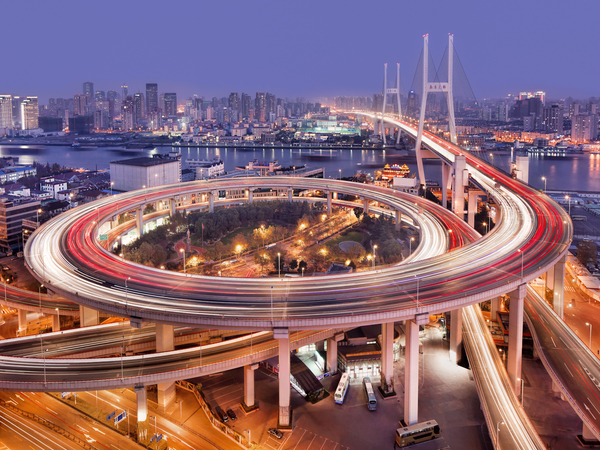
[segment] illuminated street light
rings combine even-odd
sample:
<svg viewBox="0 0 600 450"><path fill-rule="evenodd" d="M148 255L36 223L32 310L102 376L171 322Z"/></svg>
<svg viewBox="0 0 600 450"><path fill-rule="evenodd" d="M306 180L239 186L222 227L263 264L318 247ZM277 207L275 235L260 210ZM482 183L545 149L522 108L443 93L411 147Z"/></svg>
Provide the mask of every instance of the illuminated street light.
<svg viewBox="0 0 600 450"><path fill-rule="evenodd" d="M183 258L183 263L184 275L186 272L186 266L185 253L185 249L180 249L181 254L182 252ZM239 244L238 247L240 247Z"/></svg>
<svg viewBox="0 0 600 450"><path fill-rule="evenodd" d="M545 176L541 178L544 182L545 187L544 188L544 193L546 192L547 186L547 180Z"/></svg>
<svg viewBox="0 0 600 450"><path fill-rule="evenodd" d="M586 322L586 325L590 327L589 344L590 351L592 348L592 324Z"/></svg>

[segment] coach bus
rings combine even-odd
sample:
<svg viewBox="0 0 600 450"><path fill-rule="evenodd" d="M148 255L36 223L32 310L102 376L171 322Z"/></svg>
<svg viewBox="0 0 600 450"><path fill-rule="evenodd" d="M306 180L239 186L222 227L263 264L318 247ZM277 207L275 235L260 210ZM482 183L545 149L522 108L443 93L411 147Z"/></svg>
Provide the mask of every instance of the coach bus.
<svg viewBox="0 0 600 450"><path fill-rule="evenodd" d="M434 419L430 421L421 423L402 428L396 429L396 440L394 448L399 447L406 447L415 444L434 439L439 438L440 434L440 427Z"/></svg>
<svg viewBox="0 0 600 450"><path fill-rule="evenodd" d="M347 373L343 373L334 395L335 403L338 404L343 404L344 399L349 386L349 376Z"/></svg>
<svg viewBox="0 0 600 450"><path fill-rule="evenodd" d="M377 408L377 402L373 388L371 383L370 378L367 377L363 379L363 383L365 391L365 393L367 397L367 405L369 410L374 412Z"/></svg>

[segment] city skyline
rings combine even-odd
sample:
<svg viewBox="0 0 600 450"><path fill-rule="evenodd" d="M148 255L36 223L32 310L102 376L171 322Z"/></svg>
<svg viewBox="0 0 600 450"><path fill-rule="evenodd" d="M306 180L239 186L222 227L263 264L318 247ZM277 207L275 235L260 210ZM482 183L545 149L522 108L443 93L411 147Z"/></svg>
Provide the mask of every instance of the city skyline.
<svg viewBox="0 0 600 450"><path fill-rule="evenodd" d="M94 5L65 2L59 7L39 3L37 8L25 10L18 2L6 6L7 16L27 18L29 26L41 32L22 34L20 19L6 24L8 36L19 36L22 47L35 48L46 28L52 29L60 51L37 52L33 58L26 52L11 54L12 71L3 74L2 91L7 93L39 96L41 104L51 97L68 97L80 92L82 81L93 81L97 89L112 90L128 84L131 93L144 92L146 83L159 83L162 92L177 92L180 99L197 95L206 97L225 96L232 92L274 91L279 97L302 97L313 99L343 95L370 95L380 90L382 64L400 62L402 81L406 90L410 87L421 49L421 35L429 33L433 61L438 64L445 49L447 32L455 35L456 47L477 98L496 98L524 91L545 90L550 98L585 98L596 95L595 76L598 66L583 43L597 41L599 32L592 22L593 15L580 14L593 2L585 0L582 8L563 9L557 2L519 4L510 2L492 6L466 1L454 6L405 5L381 3L368 6L373 12L384 11L383 17L398 17L398 21L372 19L356 23L356 35L349 34L352 23L357 22L358 3L303 4L301 8L272 3L257 6L240 4L233 8L225 8L217 4L198 5L184 1L173 9L173 25L177 24L179 14L184 10L186 17L200 16L199 26L176 26L177 34L173 38L141 40L139 33L128 24L133 17L148 30L159 29L164 16L156 14L158 3L145 3L143 9L131 4L118 4L119 14L107 15L109 33L89 33L85 21L76 21L75 17L90 17L99 11ZM566 25L563 33L549 26L558 16ZM261 27L251 26L264 20L271 26ZM109 2L102 5L107 12L116 3ZM80 34L86 39L71 39ZM244 38L251 31L252 39Z"/></svg>

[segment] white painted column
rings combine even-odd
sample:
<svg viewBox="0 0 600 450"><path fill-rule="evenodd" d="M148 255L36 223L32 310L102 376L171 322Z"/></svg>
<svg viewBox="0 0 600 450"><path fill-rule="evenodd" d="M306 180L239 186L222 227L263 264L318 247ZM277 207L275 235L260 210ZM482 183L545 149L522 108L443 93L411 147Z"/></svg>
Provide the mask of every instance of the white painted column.
<svg viewBox="0 0 600 450"><path fill-rule="evenodd" d="M156 324L156 352L166 352L174 350L174 325ZM166 411L175 401L176 394L175 383L173 382L169 382L165 383L157 383L157 397L159 410L162 412Z"/></svg>
<svg viewBox="0 0 600 450"><path fill-rule="evenodd" d="M293 190L292 188L288 188L287 190L288 196L288 201L291 202L293 201Z"/></svg>
<svg viewBox="0 0 600 450"><path fill-rule="evenodd" d="M99 311L80 305L79 309L80 311L80 327L91 326L99 324Z"/></svg>
<svg viewBox="0 0 600 450"><path fill-rule="evenodd" d="M26 330L27 328L27 311L22 309L18 309L18 327L19 331Z"/></svg>
<svg viewBox="0 0 600 450"><path fill-rule="evenodd" d="M253 201L253 189L251 188L249 189L248 190L248 202L252 203Z"/></svg>
<svg viewBox="0 0 600 450"><path fill-rule="evenodd" d="M211 191L209 195L209 212L212 213L214 212L214 199L217 191Z"/></svg>
<svg viewBox="0 0 600 450"><path fill-rule="evenodd" d="M244 366L244 398L241 405L245 412L248 412L259 408L255 401L255 376L254 372L260 366L257 364L253 364Z"/></svg>
<svg viewBox="0 0 600 450"><path fill-rule="evenodd" d="M147 397L147 391L145 386L135 386L134 391L136 395L137 403L137 411L138 433L138 440L143 440L147 439L148 410Z"/></svg>
<svg viewBox="0 0 600 450"><path fill-rule="evenodd" d="M517 179L527 184L528 184L529 166L529 156L516 156L516 173Z"/></svg>
<svg viewBox="0 0 600 450"><path fill-rule="evenodd" d="M52 331L55 332L60 331L60 316L55 314L56 315L52 315Z"/></svg>
<svg viewBox="0 0 600 450"><path fill-rule="evenodd" d="M461 155L455 157L454 166L454 177L452 191L452 210L462 219L464 219L464 190L465 186L468 186L468 175L466 167L466 160L465 156L459 156Z"/></svg>
<svg viewBox="0 0 600 450"><path fill-rule="evenodd" d="M285 428L291 428L292 424L291 419L290 392L290 376L291 372L290 353L289 334L287 329L275 328L273 337L279 341L279 404L278 427Z"/></svg>
<svg viewBox="0 0 600 450"><path fill-rule="evenodd" d="M407 320L405 323L405 381L404 404L404 419L408 426L418 423L418 392L419 370L419 327L414 320Z"/></svg>
<svg viewBox="0 0 600 450"><path fill-rule="evenodd" d="M381 366L383 378L387 386L391 388L393 385L393 354L394 332L394 322L390 323L386 323L382 324L382 364Z"/></svg>
<svg viewBox="0 0 600 450"><path fill-rule="evenodd" d="M472 227L476 226L475 225L475 215L477 211L477 198L478 196L476 192L473 192L469 191L468 198L468 210L467 214L468 218L468 224Z"/></svg>
<svg viewBox="0 0 600 450"><path fill-rule="evenodd" d="M450 346L449 351L450 356L450 360L455 363L458 363L461 357L462 353L462 308L460 308L452 311L451 312Z"/></svg>
<svg viewBox="0 0 600 450"><path fill-rule="evenodd" d="M500 311L500 297L495 297L491 299L490 312L490 320L493 321L497 321L497 312Z"/></svg>
<svg viewBox="0 0 600 450"><path fill-rule="evenodd" d="M332 195L330 191L326 191L327 201L327 211L328 215L331 215L332 211Z"/></svg>
<svg viewBox="0 0 600 450"><path fill-rule="evenodd" d="M442 207L447 208L447 201L448 185L451 180L450 175L451 170L451 166L442 160L442 183L441 187L442 193Z"/></svg>
<svg viewBox="0 0 600 450"><path fill-rule="evenodd" d="M520 393L520 384L522 360L523 321L523 307L526 294L526 285L521 285L518 289L510 293L509 342L507 370L511 384L516 394Z"/></svg>
<svg viewBox="0 0 600 450"><path fill-rule="evenodd" d="M400 231L401 227L401 222L402 216L400 211L396 209L395 214L395 229L396 231Z"/></svg>
<svg viewBox="0 0 600 450"><path fill-rule="evenodd" d="M566 254L555 264L553 269L554 293L553 303L554 307L553 308L559 317L564 318L564 310L565 296L564 292L565 280L565 269L567 258Z"/></svg>
<svg viewBox="0 0 600 450"><path fill-rule="evenodd" d="M364 214L367 215L369 214L369 200L366 198L364 198L363 201L363 206Z"/></svg>
<svg viewBox="0 0 600 450"><path fill-rule="evenodd" d="M172 217L175 215L176 211L176 202L175 198L170 198L172 199L169 199L170 217Z"/></svg>
<svg viewBox="0 0 600 450"><path fill-rule="evenodd" d="M136 211L136 225L138 236L140 238L143 234L143 208L139 207Z"/></svg>

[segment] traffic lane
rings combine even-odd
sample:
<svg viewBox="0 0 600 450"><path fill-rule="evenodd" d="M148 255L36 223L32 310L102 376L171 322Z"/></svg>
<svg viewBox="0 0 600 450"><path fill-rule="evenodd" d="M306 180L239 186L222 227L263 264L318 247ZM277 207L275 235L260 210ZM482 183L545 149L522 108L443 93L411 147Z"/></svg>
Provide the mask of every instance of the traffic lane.
<svg viewBox="0 0 600 450"><path fill-rule="evenodd" d="M16 403L19 408L37 415L57 425L82 439L90 443L93 441L98 443L98 445L109 447L116 444L118 448L129 449L133 449L137 448L136 444L127 440L117 432L94 421L93 422L87 417L73 408L46 394L19 392L21 393L1 393L10 397L8 401Z"/></svg>
<svg viewBox="0 0 600 450"><path fill-rule="evenodd" d="M15 413L4 406L0 406L0 429L4 430L21 442L14 447L17 448L27 448L45 450L53 449L66 450L79 450L82 448L73 442L34 421L25 418Z"/></svg>
<svg viewBox="0 0 600 450"><path fill-rule="evenodd" d="M600 365L597 358L589 352L584 343L571 332L563 321L561 321L539 297L535 297L530 294L527 298L525 310L532 323L548 362L551 366L578 406L580 410L595 427L600 431L600 392L593 380L600 380Z"/></svg>
<svg viewBox="0 0 600 450"><path fill-rule="evenodd" d="M600 341L600 305L595 301L591 302L580 294L578 288L572 281L571 276L567 273L565 277L565 288L564 297L565 301L564 308L564 320L583 342L589 346L590 338L592 339L591 350L599 357ZM588 324L592 324L591 330Z"/></svg>

